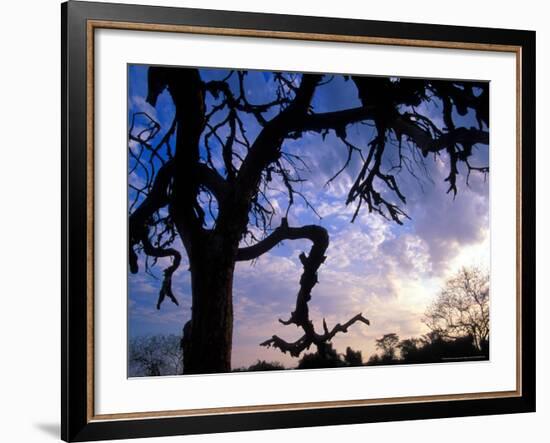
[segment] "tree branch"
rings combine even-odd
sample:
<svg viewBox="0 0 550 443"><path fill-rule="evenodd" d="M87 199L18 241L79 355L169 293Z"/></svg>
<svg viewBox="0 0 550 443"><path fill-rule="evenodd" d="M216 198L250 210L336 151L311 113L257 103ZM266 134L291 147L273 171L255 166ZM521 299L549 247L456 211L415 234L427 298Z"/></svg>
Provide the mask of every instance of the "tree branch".
<svg viewBox="0 0 550 443"><path fill-rule="evenodd" d="M246 261L256 259L270 250L284 240L310 239L313 243L318 242L321 248L325 241L328 247L328 235L325 229L316 225L308 225L300 227L289 227L286 218L283 218L280 226L273 231L269 236L252 246L238 249L236 259L238 261Z"/></svg>
<svg viewBox="0 0 550 443"><path fill-rule="evenodd" d="M281 156L281 146L294 120L307 114L314 91L322 76L307 74L303 74L301 84L296 90L295 96L291 103L271 120L265 124L250 148L240 167L231 190L231 194L228 198L228 204L220 210L216 226L216 233L224 236L226 242L237 245L247 230L248 216L259 190L263 175L271 163L277 162Z"/></svg>
<svg viewBox="0 0 550 443"><path fill-rule="evenodd" d="M197 178L197 172L199 161L199 140L205 124L205 109L203 84L197 69L181 68L171 68L159 66L151 66L148 71L148 93L147 100L152 106L156 105L157 98L166 88L169 92L176 108L176 141L173 179L169 210L180 236L189 256L193 255L193 245L199 243L204 233L202 228L204 215L197 200L199 191L199 182Z"/></svg>
<svg viewBox="0 0 550 443"><path fill-rule="evenodd" d="M298 228L289 227L286 218L282 218L281 226L265 239L254 246L240 249L237 255L238 259L249 260L258 257L267 252L282 240L287 239L309 239L313 244L308 255L302 252L299 257L303 267L303 272L299 281L300 287L297 297L295 310L291 314L289 320L278 320L285 325L294 324L304 330L304 334L297 342L289 343L275 335L260 344L267 347L273 346L279 349L284 353L289 352L293 356L297 357L304 350L315 344L319 349L339 332L346 333L350 326L359 321L369 325L369 321L360 314L357 315L345 323L335 325L333 329L329 331L323 320L324 334L316 333L312 322L309 317L309 311L308 304L311 299L311 291L318 281L317 271L326 258L325 253L328 247L329 241L328 232L322 226L310 225Z"/></svg>

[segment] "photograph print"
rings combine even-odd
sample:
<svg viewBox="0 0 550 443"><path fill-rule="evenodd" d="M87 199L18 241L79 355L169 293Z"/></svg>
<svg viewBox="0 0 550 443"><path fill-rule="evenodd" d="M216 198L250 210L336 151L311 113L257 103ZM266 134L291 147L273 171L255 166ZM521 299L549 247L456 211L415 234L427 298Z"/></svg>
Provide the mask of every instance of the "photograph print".
<svg viewBox="0 0 550 443"><path fill-rule="evenodd" d="M128 377L133 377L413 364L464 363L489 359L490 228L489 221L489 82L481 81L322 73L281 72L128 64Z"/></svg>

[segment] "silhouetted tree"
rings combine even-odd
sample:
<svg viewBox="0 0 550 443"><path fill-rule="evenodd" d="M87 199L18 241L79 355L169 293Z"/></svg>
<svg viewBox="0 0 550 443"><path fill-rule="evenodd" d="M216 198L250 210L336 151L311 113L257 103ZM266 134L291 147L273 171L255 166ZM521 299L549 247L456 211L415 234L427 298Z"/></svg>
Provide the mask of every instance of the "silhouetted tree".
<svg viewBox="0 0 550 443"><path fill-rule="evenodd" d="M329 368L340 367L344 366L344 363L337 352L333 347L331 343L327 343L322 353L318 351L313 353L305 353L299 362L297 368L300 369L308 369Z"/></svg>
<svg viewBox="0 0 550 443"><path fill-rule="evenodd" d="M281 363L277 362L268 362L264 360L258 360L255 364L251 365L248 369L248 371L263 371L280 370L284 370L285 368Z"/></svg>
<svg viewBox="0 0 550 443"><path fill-rule="evenodd" d="M346 348L346 352L344 355L344 361L347 366L362 366L363 364L363 360L361 351L355 351L349 347Z"/></svg>
<svg viewBox="0 0 550 443"><path fill-rule="evenodd" d="M422 345L422 340L418 338L412 338L406 339L399 342L397 346L400 351L400 355L401 359L406 360L410 359L411 356L418 352L418 348Z"/></svg>
<svg viewBox="0 0 550 443"><path fill-rule="evenodd" d="M394 360L396 356L395 352L398 346L399 342L399 336L395 333L389 333L384 335L380 338L376 340L376 348L382 351L382 359L389 360Z"/></svg>
<svg viewBox="0 0 550 443"><path fill-rule="evenodd" d="M351 348L347 346L345 354L339 354L333 347L332 343L327 343L323 353L318 351L313 353L307 353L301 358L297 367L299 369L309 369L328 368L341 367L362 366L363 363L361 351L355 351Z"/></svg>
<svg viewBox="0 0 550 443"><path fill-rule="evenodd" d="M444 288L426 312L423 320L426 325L441 338L451 340L468 336L472 338L475 348L479 350L487 346L489 335L489 275L477 268L462 268L458 273L447 281Z"/></svg>
<svg viewBox="0 0 550 443"><path fill-rule="evenodd" d="M287 141L300 138L306 133L321 134L316 142L321 143L330 131L347 151L347 160L331 180L347 168L353 156L361 156L363 165L350 188L345 203L355 204L354 221L362 206L400 225L408 216L404 209L406 198L398 183L398 175L402 168L414 176L425 169L425 160L429 155L441 157L448 165L448 192L456 194L459 171L488 173L488 166L471 164L474 145L488 145L488 83L346 76L347 87L356 93L358 101L347 108L326 112L315 112L312 103L317 92L334 79L333 75L275 73L267 79L274 96L262 103L254 103L248 95L247 71L228 71L226 76L217 80L204 80L199 69L152 66L148 70L148 103L155 107L159 96L166 89L175 107L175 117L158 142L152 143L161 130L159 123L145 113L134 114L129 131L131 169L139 168L144 183L131 186L136 199L130 203L129 230L129 263L132 274L139 271L139 252L146 257L145 268L162 258L170 258L160 285L157 307L167 298L178 303L172 288L172 277L182 260L181 242L189 260L192 292L192 314L184 339L186 374L230 371L233 327L233 277L236 261L255 260L284 240L308 239L313 243L309 254L300 254L303 270L295 308L284 325L294 324L303 330L303 337L290 343L275 336L263 343L297 356L313 344L322 348L338 332L343 332L356 321L368 322L359 314L342 325L317 333L309 317L308 303L329 243L329 235L325 228L314 225L290 227L285 217L280 226L272 230L274 208L267 195L267 189L279 186L288 194L287 215L297 198L307 201L296 185L302 181L300 173L307 166L300 155L284 149ZM360 131L368 142L360 146L353 144L347 133L352 127ZM456 121L470 114L478 126L466 127Z"/></svg>
<svg viewBox="0 0 550 443"><path fill-rule="evenodd" d="M369 359L367 362L367 365L378 365L383 364L382 360L378 354L373 354Z"/></svg>
<svg viewBox="0 0 550 443"><path fill-rule="evenodd" d="M130 339L129 344L129 376L149 376L172 375L182 374L182 353L180 345L180 337L173 335L155 335L151 336L141 336Z"/></svg>

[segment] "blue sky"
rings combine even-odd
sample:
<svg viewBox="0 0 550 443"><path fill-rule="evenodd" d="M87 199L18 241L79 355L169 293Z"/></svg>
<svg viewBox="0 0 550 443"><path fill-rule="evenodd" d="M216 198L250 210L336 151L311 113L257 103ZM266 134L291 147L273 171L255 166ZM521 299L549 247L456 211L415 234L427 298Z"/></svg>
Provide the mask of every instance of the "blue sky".
<svg viewBox="0 0 550 443"><path fill-rule="evenodd" d="M308 133L298 140L286 141L282 150L302 156L311 171L302 175L308 180L301 184L301 189L320 215L321 220L298 198L289 213L289 223L295 226L312 223L320 224L330 232L330 243L326 261L319 271L319 283L314 289L310 307L311 317L319 330L324 316L329 326L345 321L361 311L371 322L371 326L356 324L345 334L339 334L332 342L340 353L348 346L362 351L365 361L374 351L375 339L386 333L395 332L403 339L427 332L421 321L422 314L447 279L461 267L475 265L489 270L489 177L472 173L467 187L463 169L457 180L459 191L456 198L446 192L448 185L444 180L449 171L445 155L426 158L426 173L419 181L404 170L396 178L407 199L406 212L412 217L401 227L363 209L354 224L350 223L355 205L345 206L346 195L362 162L356 154L346 171L327 187L326 182L345 163L347 148L330 132L324 140L319 134ZM296 366L297 360L276 350L260 347L259 343L276 334L290 342L300 337L300 330L293 326L283 326L276 319L288 317L295 304L295 298L302 268L298 258L300 252L310 250L309 241L301 240L286 242L253 262L238 263L235 271L233 367L247 366L259 359L278 361L289 367ZM182 326L190 317L190 277L185 259L173 277L173 290L181 306L166 301L159 312L155 306L165 261L151 269L155 277L140 270L136 275L129 274L129 336L163 333L180 334ZM170 127L174 114L174 107L167 91L160 96L155 109L145 102L147 66L129 65L128 114L129 122L135 112L146 112L160 124L161 129L154 140L158 141ZM318 88L312 104L315 112L327 112L360 105L354 83L336 74L332 81ZM250 72L245 83L249 102L259 103L274 99L275 88L272 73ZM372 136L372 127L363 123L347 127L348 139L365 149ZM269 197L277 211L272 224L275 228L286 210L287 198L281 185L270 193ZM435 101L420 110L441 127L440 106ZM489 153L487 146L474 147L473 165L487 165ZM201 77L206 80L226 77L227 70L201 69ZM251 118L244 118L248 136L252 141L260 128ZM129 175L129 184L142 183L144 173L138 168ZM472 115L459 119L464 126L476 126ZM387 167L394 159L387 154L385 161ZM128 195L132 201L135 194L131 188ZM213 159L222 172L220 159ZM211 107L213 98L209 97L206 105ZM184 251L177 239L175 245Z"/></svg>

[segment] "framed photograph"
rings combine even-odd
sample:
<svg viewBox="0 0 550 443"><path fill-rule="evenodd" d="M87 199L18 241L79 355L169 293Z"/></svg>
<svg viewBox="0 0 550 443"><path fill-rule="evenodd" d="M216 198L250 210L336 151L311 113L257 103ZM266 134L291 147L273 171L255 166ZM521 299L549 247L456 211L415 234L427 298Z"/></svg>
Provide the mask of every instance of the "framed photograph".
<svg viewBox="0 0 550 443"><path fill-rule="evenodd" d="M524 31L68 1L62 5L62 439L80 441L526 412L535 411L535 32Z"/></svg>

